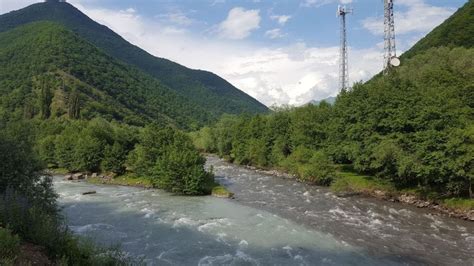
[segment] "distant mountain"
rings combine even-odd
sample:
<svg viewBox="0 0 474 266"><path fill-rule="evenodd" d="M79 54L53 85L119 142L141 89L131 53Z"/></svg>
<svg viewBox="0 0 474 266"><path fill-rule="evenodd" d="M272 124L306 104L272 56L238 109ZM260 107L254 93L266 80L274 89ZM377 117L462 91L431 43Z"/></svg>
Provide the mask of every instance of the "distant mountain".
<svg viewBox="0 0 474 266"><path fill-rule="evenodd" d="M206 108L162 84L151 76L110 56L58 23L44 21L28 24L0 34L0 115L19 118L23 116L30 118L39 116L43 118L56 117L83 118L103 117L112 120L116 120L139 125L150 122L158 122L164 124L174 124L183 128L207 122L212 116Z"/></svg>
<svg viewBox="0 0 474 266"><path fill-rule="evenodd" d="M19 26L38 21L50 21L58 23L75 33L79 37L97 47L109 56L117 59L144 72L158 81L161 87L169 88L182 98L187 98L187 102L200 106L204 111L200 116L199 123L214 119L224 113L236 114L241 113L259 113L268 111L268 108L253 98L236 88L225 80L210 72L190 69L166 59L154 57L140 48L129 43L120 36L108 28L95 22L70 4L53 1L34 4L23 9L0 16L0 32L6 32ZM102 89L102 84L95 84L98 90ZM131 78L137 80L138 76Z"/></svg>
<svg viewBox="0 0 474 266"><path fill-rule="evenodd" d="M310 102L309 103L309 104L318 105L322 102L324 101L325 102L331 105L333 105L335 102L337 98L338 97L329 97L324 99L318 100L314 100Z"/></svg>
<svg viewBox="0 0 474 266"><path fill-rule="evenodd" d="M450 47L462 47L469 48L474 47L474 0L469 0L467 3L448 19L428 34L411 48L411 49L404 53L402 57L409 58L432 47L439 47L443 46Z"/></svg>

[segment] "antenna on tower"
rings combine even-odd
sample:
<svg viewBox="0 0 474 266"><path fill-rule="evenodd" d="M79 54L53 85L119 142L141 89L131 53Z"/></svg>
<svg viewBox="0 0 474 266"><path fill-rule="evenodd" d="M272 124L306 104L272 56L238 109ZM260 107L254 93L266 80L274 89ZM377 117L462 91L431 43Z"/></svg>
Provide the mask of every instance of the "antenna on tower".
<svg viewBox="0 0 474 266"><path fill-rule="evenodd" d="M340 83L340 87L341 91L346 91L348 87L349 82L348 59L347 37L346 22L346 14L354 13L352 9L349 9L344 6L339 5L337 11L337 16L341 18L340 41L340 67L339 65L340 71L339 75Z"/></svg>
<svg viewBox="0 0 474 266"><path fill-rule="evenodd" d="M394 11L394 3L393 5L394 0L384 0L384 44L385 48L384 57L384 70L383 72L386 76L392 67L398 67L400 64L400 60L397 56L396 49L395 34Z"/></svg>

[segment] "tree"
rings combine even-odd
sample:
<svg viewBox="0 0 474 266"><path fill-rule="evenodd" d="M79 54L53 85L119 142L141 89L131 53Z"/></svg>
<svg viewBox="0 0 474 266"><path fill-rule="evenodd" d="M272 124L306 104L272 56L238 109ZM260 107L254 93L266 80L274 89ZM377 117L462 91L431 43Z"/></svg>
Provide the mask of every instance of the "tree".
<svg viewBox="0 0 474 266"><path fill-rule="evenodd" d="M68 111L68 115L70 119L79 119L80 117L80 97L78 92L76 91L78 90L74 90L70 93L69 98L68 107L69 105Z"/></svg>
<svg viewBox="0 0 474 266"><path fill-rule="evenodd" d="M75 146L74 162L73 166L75 170L94 172L100 170L100 165L103 158L104 142L88 134L82 134L79 138Z"/></svg>
<svg viewBox="0 0 474 266"><path fill-rule="evenodd" d="M213 183L213 176L204 169L205 160L198 152L191 150L180 151L174 147L170 147L158 160L153 169L152 176L153 183L158 187L174 193L186 195L198 195L209 194L211 186Z"/></svg>
<svg viewBox="0 0 474 266"><path fill-rule="evenodd" d="M127 157L126 151L120 143L116 142L115 141L113 145L107 145L104 151L104 158L101 165L102 170L107 171L109 171L120 175L124 173L125 171L125 162Z"/></svg>

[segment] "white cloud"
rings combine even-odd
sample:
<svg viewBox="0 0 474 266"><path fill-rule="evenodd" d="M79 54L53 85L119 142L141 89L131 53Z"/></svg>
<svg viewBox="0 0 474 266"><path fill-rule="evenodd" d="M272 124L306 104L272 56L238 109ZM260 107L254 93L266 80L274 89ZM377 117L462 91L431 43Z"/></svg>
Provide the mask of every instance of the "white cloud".
<svg viewBox="0 0 474 266"><path fill-rule="evenodd" d="M271 39L275 39L284 37L287 36L280 31L282 30L278 28L274 28L276 29L269 30L265 32L265 36Z"/></svg>
<svg viewBox="0 0 474 266"><path fill-rule="evenodd" d="M127 8L125 11L125 12L130 13L136 13L136 10L133 8Z"/></svg>
<svg viewBox="0 0 474 266"><path fill-rule="evenodd" d="M229 11L228 17L218 26L218 31L220 36L224 38L237 40L239 39L243 39L249 36L251 32L259 28L261 19L259 10L247 10L241 7L235 7Z"/></svg>
<svg viewBox="0 0 474 266"><path fill-rule="evenodd" d="M398 0L397 5L405 6L407 10L403 12L397 11L395 8L395 15L396 34L400 35L414 33L423 33L425 34L441 23L453 13L455 9L444 7L438 7L426 4L423 0ZM370 17L363 20L362 23L363 27L369 30L373 35L383 35L384 30L383 17Z"/></svg>
<svg viewBox="0 0 474 266"><path fill-rule="evenodd" d="M291 18L291 16L287 15L273 15L269 17L273 20L276 20L280 25L284 26Z"/></svg>
<svg viewBox="0 0 474 266"><path fill-rule="evenodd" d="M304 0L300 5L300 6L305 7L320 7L329 4L336 3L345 4L349 4L353 2L353 0Z"/></svg>
<svg viewBox="0 0 474 266"><path fill-rule="evenodd" d="M164 21L162 22L174 24L181 26L189 26L195 22L193 19L189 18L186 14L181 11L177 10L179 11L176 11L164 14L157 15L156 17L162 20Z"/></svg>
<svg viewBox="0 0 474 266"><path fill-rule="evenodd" d="M214 0L211 4L211 6L214 6L219 4L223 4L227 1L223 0Z"/></svg>

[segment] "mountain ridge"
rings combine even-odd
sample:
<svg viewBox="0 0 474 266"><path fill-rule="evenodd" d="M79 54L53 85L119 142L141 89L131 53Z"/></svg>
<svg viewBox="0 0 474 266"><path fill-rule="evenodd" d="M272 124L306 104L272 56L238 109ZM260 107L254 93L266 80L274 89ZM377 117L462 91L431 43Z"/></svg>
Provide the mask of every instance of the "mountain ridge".
<svg viewBox="0 0 474 266"><path fill-rule="evenodd" d="M4 116L24 116L28 118L39 116L43 118L68 116L73 119L80 118L92 119L94 117L101 117L111 120L123 121L129 124L141 125L152 122L164 124L174 124L182 128L187 128L207 122L214 117L207 110L164 85L157 80L133 66L128 65L112 57L60 24L48 21L41 21L24 25L0 34L0 114ZM73 108L76 112L71 113Z"/></svg>
<svg viewBox="0 0 474 266"><path fill-rule="evenodd" d="M461 47L470 48L474 47L474 0L470 0L460 8L452 15L442 23L430 32L407 51L403 53L402 58L410 58L421 52L428 50L429 48L445 46L448 47Z"/></svg>
<svg viewBox="0 0 474 266"><path fill-rule="evenodd" d="M208 71L190 69L166 59L155 57L137 46L130 43L107 27L94 21L84 14L71 4L62 2L47 2L34 4L22 9L5 14L0 16L0 32L4 32L19 26L33 22L46 20L62 24L83 38L117 59L134 66L151 75L167 86L181 94L185 97L203 106L217 117L224 113L236 114L245 112L252 113L268 112L268 108L250 96L236 88L227 81Z"/></svg>

